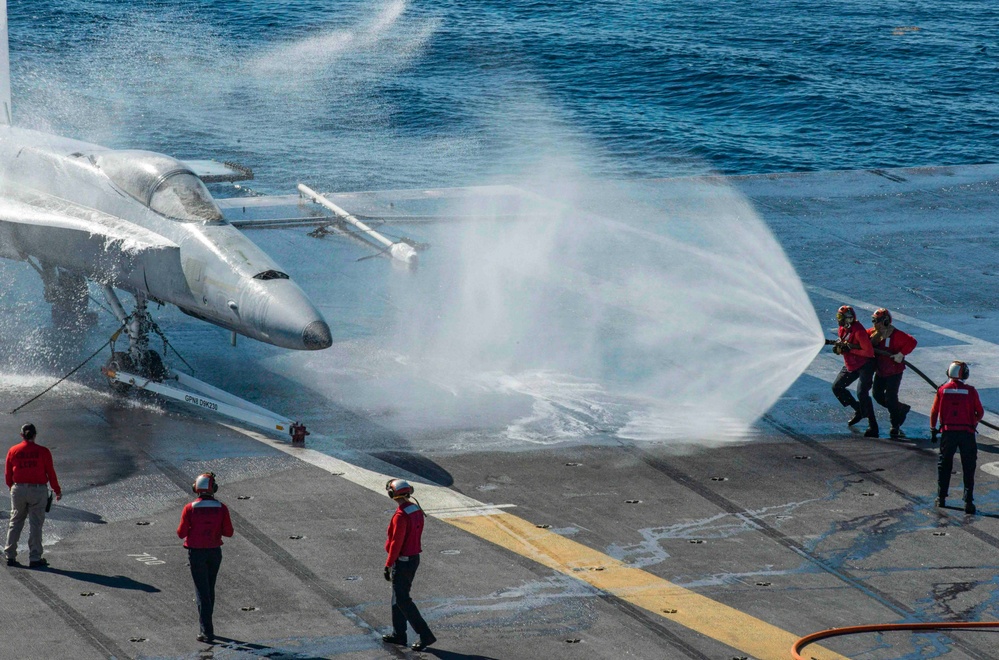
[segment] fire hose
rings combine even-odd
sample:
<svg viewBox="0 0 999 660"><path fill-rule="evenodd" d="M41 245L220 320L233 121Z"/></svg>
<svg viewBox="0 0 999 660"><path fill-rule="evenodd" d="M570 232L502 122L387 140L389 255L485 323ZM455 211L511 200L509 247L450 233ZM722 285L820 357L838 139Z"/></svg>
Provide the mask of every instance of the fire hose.
<svg viewBox="0 0 999 660"><path fill-rule="evenodd" d="M823 639L836 636L864 633L891 631L940 630L994 628L999 627L999 621L986 621L984 622L940 622L918 623L877 624L854 626L830 629L810 634L798 640L792 647L792 660L809 660L799 654L809 644Z"/></svg>
<svg viewBox="0 0 999 660"><path fill-rule="evenodd" d="M820 640L832 637L864 633L892 631L951 630L992 628L999 628L999 621L984 621L982 622L937 622L882 624L872 624L829 629L813 633L801 638L792 646L791 655L793 660L808 660L799 654L805 647ZM904 364L936 390L940 387L923 372L903 358ZM980 424L999 431L999 427L980 419ZM874 349L877 355L891 356L891 352L881 349ZM825 344L844 346L840 341L826 339ZM846 347L857 348L846 343Z"/></svg>

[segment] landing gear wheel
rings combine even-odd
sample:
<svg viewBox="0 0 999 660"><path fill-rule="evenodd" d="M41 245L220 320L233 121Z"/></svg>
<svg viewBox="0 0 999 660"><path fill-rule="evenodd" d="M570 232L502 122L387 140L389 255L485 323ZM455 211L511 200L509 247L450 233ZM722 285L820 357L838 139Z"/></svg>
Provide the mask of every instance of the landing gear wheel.
<svg viewBox="0 0 999 660"><path fill-rule="evenodd" d="M135 372L135 367L130 355L126 352L114 352L105 367L110 371L119 372L117 371ZM127 394L132 388L132 386L109 378L108 381L109 385L114 392L121 395Z"/></svg>
<svg viewBox="0 0 999 660"><path fill-rule="evenodd" d="M167 370L160 355L155 351L150 350L146 352L143 360L139 367L138 373L157 382L161 382L167 375Z"/></svg>

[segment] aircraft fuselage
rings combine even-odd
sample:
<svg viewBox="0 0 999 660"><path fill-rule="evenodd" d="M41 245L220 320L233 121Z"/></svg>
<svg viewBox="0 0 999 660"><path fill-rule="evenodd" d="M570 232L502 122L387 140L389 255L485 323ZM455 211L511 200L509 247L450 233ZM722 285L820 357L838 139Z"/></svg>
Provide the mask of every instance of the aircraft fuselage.
<svg viewBox="0 0 999 660"><path fill-rule="evenodd" d="M326 348L333 343L327 323L302 290L271 258L235 228L226 223L203 183L184 163L168 156L144 151L124 151L10 126L0 126L0 256L12 259L34 258L41 263L75 272L90 280L176 306L186 313L258 340L286 348L312 350Z"/></svg>

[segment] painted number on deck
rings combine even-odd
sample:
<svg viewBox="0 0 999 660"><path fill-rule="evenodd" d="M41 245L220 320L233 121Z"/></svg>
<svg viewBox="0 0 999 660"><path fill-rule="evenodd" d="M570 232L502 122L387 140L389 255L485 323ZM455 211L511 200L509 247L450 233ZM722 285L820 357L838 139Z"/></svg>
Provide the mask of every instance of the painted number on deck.
<svg viewBox="0 0 999 660"><path fill-rule="evenodd" d="M137 558L136 560L143 563L147 565L154 565L165 564L166 562L146 553L140 554L130 554L126 556Z"/></svg>

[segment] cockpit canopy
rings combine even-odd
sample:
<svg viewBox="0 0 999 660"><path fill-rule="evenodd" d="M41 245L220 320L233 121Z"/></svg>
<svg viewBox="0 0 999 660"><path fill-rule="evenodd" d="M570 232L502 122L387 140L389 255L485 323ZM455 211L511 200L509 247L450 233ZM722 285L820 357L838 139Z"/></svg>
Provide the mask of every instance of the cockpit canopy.
<svg viewBox="0 0 999 660"><path fill-rule="evenodd" d="M91 157L95 165L105 173L117 187L154 211L168 218L183 222L196 222L208 224L224 224L222 213L204 184L191 170L180 161L165 155L141 150L103 151Z"/></svg>

